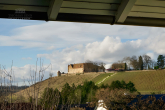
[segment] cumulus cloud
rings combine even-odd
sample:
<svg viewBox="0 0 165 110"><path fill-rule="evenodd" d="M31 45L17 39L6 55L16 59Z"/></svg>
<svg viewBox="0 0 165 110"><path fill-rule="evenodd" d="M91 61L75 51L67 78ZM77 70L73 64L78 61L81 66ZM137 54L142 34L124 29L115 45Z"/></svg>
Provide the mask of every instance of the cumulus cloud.
<svg viewBox="0 0 165 110"><path fill-rule="evenodd" d="M112 63L116 62L126 56L132 56L134 55L139 56L145 54L149 55L152 59L156 59L156 58L159 53L163 54L164 53L159 51L160 48L160 50L164 48L164 44L157 44L157 45L159 48L155 48L151 45L156 45L156 43L158 43L159 40L157 39L163 39L163 35L159 37L154 38L158 40L150 40L153 38L152 36L146 39L141 40L141 39L130 41L125 42L121 42L121 38L119 37L106 36L101 42L97 41L89 43L85 44L87 45L80 44L64 48L65 49L59 50L55 50L50 54L37 54L37 57L45 58L49 60L51 60L50 61L52 65L52 70L50 70L50 68L47 70L46 71L45 78L48 78L49 76L50 71L56 76L57 75L57 71L66 72L68 71L68 64L81 63L85 62L86 60L97 61L101 61L107 64L105 67L108 68L110 67ZM29 76L30 70L30 68L34 70L35 70L35 66L26 65L23 67L13 67L13 69L18 77L17 79L22 81L22 77L25 76Z"/></svg>
<svg viewBox="0 0 165 110"><path fill-rule="evenodd" d="M145 41L147 42L144 42L146 47L148 47L146 48L152 50L158 54L165 54L164 47L165 49L165 42L164 44L165 40L165 34L162 34L158 36L152 36L148 37Z"/></svg>
<svg viewBox="0 0 165 110"><path fill-rule="evenodd" d="M142 42L141 40L131 41L124 43L122 43L120 38L118 37L112 37L106 36L103 41L99 42L97 41L92 43L88 43L88 44L84 46L82 45L78 45L66 48L61 51L55 51L50 54L38 54L37 57L44 57L50 60L53 65L55 71L59 71L58 70L62 71L67 72L67 66L68 64L81 63L85 62L86 60L97 61L101 61L107 63L106 67L107 69L109 64L109 66L114 62L116 62L121 59L125 56L139 55L141 54L140 51L143 47L142 46Z"/></svg>
<svg viewBox="0 0 165 110"><path fill-rule="evenodd" d="M23 27L17 28L12 30L12 35L10 36L4 36L0 35L0 46L20 46L23 48L38 48L46 50L54 50L58 48L65 48L66 46L70 46L69 47L81 44L85 45L92 42L99 41L103 40L105 36L121 37L119 38L122 39L145 39L149 36L154 36L155 38L155 35L160 36L165 32L165 28L156 28L136 26L129 26L117 25L99 24L80 23L62 22L56 22L48 21L50 22L46 22L36 25L25 26ZM161 52L161 51L162 50L158 51Z"/></svg>
<svg viewBox="0 0 165 110"><path fill-rule="evenodd" d="M54 66L55 71L59 70L67 72L67 66L68 64L77 63L81 63L86 61L87 60L98 61L102 61L106 63L106 67L107 69L109 64L109 66L114 62L116 62L126 56L130 56L130 57L134 55L139 56L145 54L149 55L152 59L156 60L156 58L158 55L159 54L164 54L164 51L165 45L163 42L165 37L164 34L159 35L161 36L155 37L156 40L153 40L153 36L151 34L148 38L144 39L141 39L124 42L121 42L121 38L119 37L111 37L107 36L102 40L104 41L97 41L89 43L85 45L77 45L69 47L66 48L61 51L55 51L50 54L39 54L36 56L40 57L44 57L50 60ZM159 43L160 40L160 45Z"/></svg>

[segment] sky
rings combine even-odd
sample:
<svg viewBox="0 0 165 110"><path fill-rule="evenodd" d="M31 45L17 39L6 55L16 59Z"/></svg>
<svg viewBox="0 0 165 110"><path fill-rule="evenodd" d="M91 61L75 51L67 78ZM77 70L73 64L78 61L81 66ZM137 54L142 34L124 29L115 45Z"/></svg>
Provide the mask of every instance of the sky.
<svg viewBox="0 0 165 110"><path fill-rule="evenodd" d="M4 19L0 19L0 66L2 70L4 70L12 75L14 80L12 84L16 85L18 82L18 86L27 85L32 85L31 77L36 72L37 80L38 82L39 72L41 70L43 70L39 73L44 74L43 80L49 78L49 73L53 73L53 76L57 76L57 71L66 72L68 71L67 65L77 63L82 63L87 60L96 61L100 61L106 63L106 68L109 68L111 64L120 60L124 57L134 55L139 56L145 54L149 55L155 62L159 54L165 54L164 47L165 49L165 29L163 28L157 27L116 25L105 24L83 23L65 22L49 21L49 22L33 20ZM6 82L9 82L9 77L6 77ZM5 73L1 72L3 78ZM3 81L3 79L0 80Z"/></svg>

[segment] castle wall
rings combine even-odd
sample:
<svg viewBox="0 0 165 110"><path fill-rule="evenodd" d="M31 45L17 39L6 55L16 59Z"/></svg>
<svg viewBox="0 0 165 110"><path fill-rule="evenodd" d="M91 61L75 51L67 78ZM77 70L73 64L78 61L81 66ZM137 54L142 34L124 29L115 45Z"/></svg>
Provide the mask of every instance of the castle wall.
<svg viewBox="0 0 165 110"><path fill-rule="evenodd" d="M83 71L84 65L82 64L75 64L73 65L68 65L68 73L83 73Z"/></svg>
<svg viewBox="0 0 165 110"><path fill-rule="evenodd" d="M83 73L83 68L78 68L74 69L69 69L69 72L67 73Z"/></svg>
<svg viewBox="0 0 165 110"><path fill-rule="evenodd" d="M100 68L99 70L98 66L94 65L92 64L94 63L81 63L79 64L72 64L68 65L68 73L77 73L90 72L99 72L97 71L103 72L104 70Z"/></svg>

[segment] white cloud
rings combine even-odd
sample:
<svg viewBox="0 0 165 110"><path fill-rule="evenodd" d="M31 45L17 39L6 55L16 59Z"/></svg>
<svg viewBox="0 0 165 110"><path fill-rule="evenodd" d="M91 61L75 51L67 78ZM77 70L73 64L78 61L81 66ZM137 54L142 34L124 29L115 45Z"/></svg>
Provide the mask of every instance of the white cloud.
<svg viewBox="0 0 165 110"><path fill-rule="evenodd" d="M92 42L99 41L103 40L105 36L121 37L119 38L122 39L145 39L149 36L154 36L155 38L155 35L160 36L165 32L165 28L156 28L136 26L129 26L117 25L99 24L80 23L62 22L55 22L49 21L51 22L45 22L41 24L37 25L26 26L14 29L11 36L0 36L0 46L20 46L23 48L38 48L46 50L54 50L58 48L64 48L67 46L73 46L81 44L85 45ZM161 51L162 50L158 51L161 52Z"/></svg>
<svg viewBox="0 0 165 110"><path fill-rule="evenodd" d="M49 59L52 65L52 71L55 76L57 75L57 71L66 72L68 71L68 64L78 63L82 63L86 61L87 60L97 61L101 61L107 63L106 68L109 68L112 63L122 59L123 57L128 56L136 55L137 56L145 54L145 53L150 56L154 59L156 58L158 54L163 54L164 50L163 52L159 51L162 50L164 48L164 44L159 44L159 42L157 41L164 42L160 40L164 40L163 35L160 36L156 37L155 36L155 40L151 40L154 38L152 36L142 40L141 39L130 41L129 41L122 43L120 37L111 37L107 36L102 40L104 41L97 41L89 43L85 44L87 45L80 44L73 46L67 47L61 50L62 51L56 50L55 50L50 54L37 54L37 57L44 57L47 59ZM29 76L30 70L30 65L26 65L23 67L13 67L13 69L18 77L19 81L23 76ZM43 77L47 78L49 77L50 67L46 72L45 76ZM35 70L35 66L33 65L31 68ZM154 47L153 45L155 45L159 47L159 48Z"/></svg>
<svg viewBox="0 0 165 110"><path fill-rule="evenodd" d="M40 81L39 80L39 72L40 70L45 70L44 72L40 72L40 80L42 75L43 75L43 80L47 79L48 77L49 79L49 73L52 72L54 77L56 75L54 71L52 69L51 71L51 66L50 66L46 64L43 64L45 65L41 68L43 69L40 69L40 66L37 66L37 72L36 70L36 66L34 65L30 65L28 64L22 67L18 67L14 66L12 68L12 74L11 72L11 68L6 69L7 73L5 74L8 74L12 76L12 81L13 79L12 85L17 85L18 82L18 86L20 86L25 85L23 84L29 85L29 83L30 81L30 85L34 83L35 77L35 71L36 73L36 82ZM6 77L6 83L10 81L10 77L7 77L4 73L2 74L1 72L2 77ZM2 83L4 82L3 80ZM39 61L38 64L39 65ZM24 82L25 80L25 84Z"/></svg>
<svg viewBox="0 0 165 110"><path fill-rule="evenodd" d="M122 43L120 38L118 37L112 37L106 36L102 42L98 42L89 43L85 46L81 45L73 46L69 48L66 48L61 51L54 51L53 53L49 54L38 54L37 57L44 57L50 60L53 65L53 69L56 71L60 70L61 71L67 72L67 66L68 64L79 63L85 62L87 60L98 61L102 61L109 65L122 59L125 56L139 55L142 53L138 52L143 48L141 45L142 41L141 40L131 41L124 43Z"/></svg>
<svg viewBox="0 0 165 110"><path fill-rule="evenodd" d="M56 48L54 46L50 46L49 48L48 46L46 50L52 50Z"/></svg>
<svg viewBox="0 0 165 110"><path fill-rule="evenodd" d="M141 39L130 41L125 42L123 43L121 42L121 38L117 37L112 37L106 36L103 41L99 42L100 41L94 41L96 42L86 44L85 46L81 45L77 45L63 49L62 51L55 51L51 54L39 54L36 56L40 57L44 57L50 60L51 62L54 66L53 66L56 71L58 70L62 71L67 72L67 66L68 64L77 63L81 63L86 61L87 60L98 61L102 61L109 65L106 66L106 68L114 62L116 62L126 56L132 56L134 55L139 56L145 54L149 55L152 59L156 60L157 55L159 54L163 54L165 52L163 51L161 52L165 47L164 43L159 44L158 40L159 41L162 42L165 41L163 37L165 35L161 35L161 37L155 37L155 40L151 40L154 38L152 36L142 40ZM151 46L153 45L157 45L157 47ZM161 39L164 41L160 41Z"/></svg>
<svg viewBox="0 0 165 110"><path fill-rule="evenodd" d="M165 42L164 44L165 40L165 34L160 34L162 35L157 36L159 35L155 36L149 36L144 43L145 43L145 45L148 49L152 50L158 54L165 54L164 47L165 49Z"/></svg>
<svg viewBox="0 0 165 110"><path fill-rule="evenodd" d="M112 64L106 64L105 67L105 69L109 69L110 68Z"/></svg>

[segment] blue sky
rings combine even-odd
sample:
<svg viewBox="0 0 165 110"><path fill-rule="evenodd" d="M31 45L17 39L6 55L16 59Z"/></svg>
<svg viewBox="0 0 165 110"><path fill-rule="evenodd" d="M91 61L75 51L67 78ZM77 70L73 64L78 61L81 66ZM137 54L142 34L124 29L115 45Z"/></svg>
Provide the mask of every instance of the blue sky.
<svg viewBox="0 0 165 110"><path fill-rule="evenodd" d="M67 65L73 63L81 63L87 60L98 61L102 61L106 63L106 69L114 62L116 62L126 56L130 56L134 55L139 56L139 55L148 54L151 58L155 60L159 54L165 54L164 50L165 44L165 28L152 27L132 26L117 25L99 24L82 23L62 22L49 21L49 22L42 21L26 20L0 19L0 64L4 66L9 72L13 59L13 70L15 75L16 81L18 81L20 86L23 82L23 77L26 79L30 77L30 68L35 71L36 67L36 62L38 57L38 69L39 71L40 64L39 60L41 57L44 68L51 64L52 68L51 70L50 66L46 71L43 79L47 79L49 77L49 73L52 72L54 77L59 69L62 72L67 72Z"/></svg>

